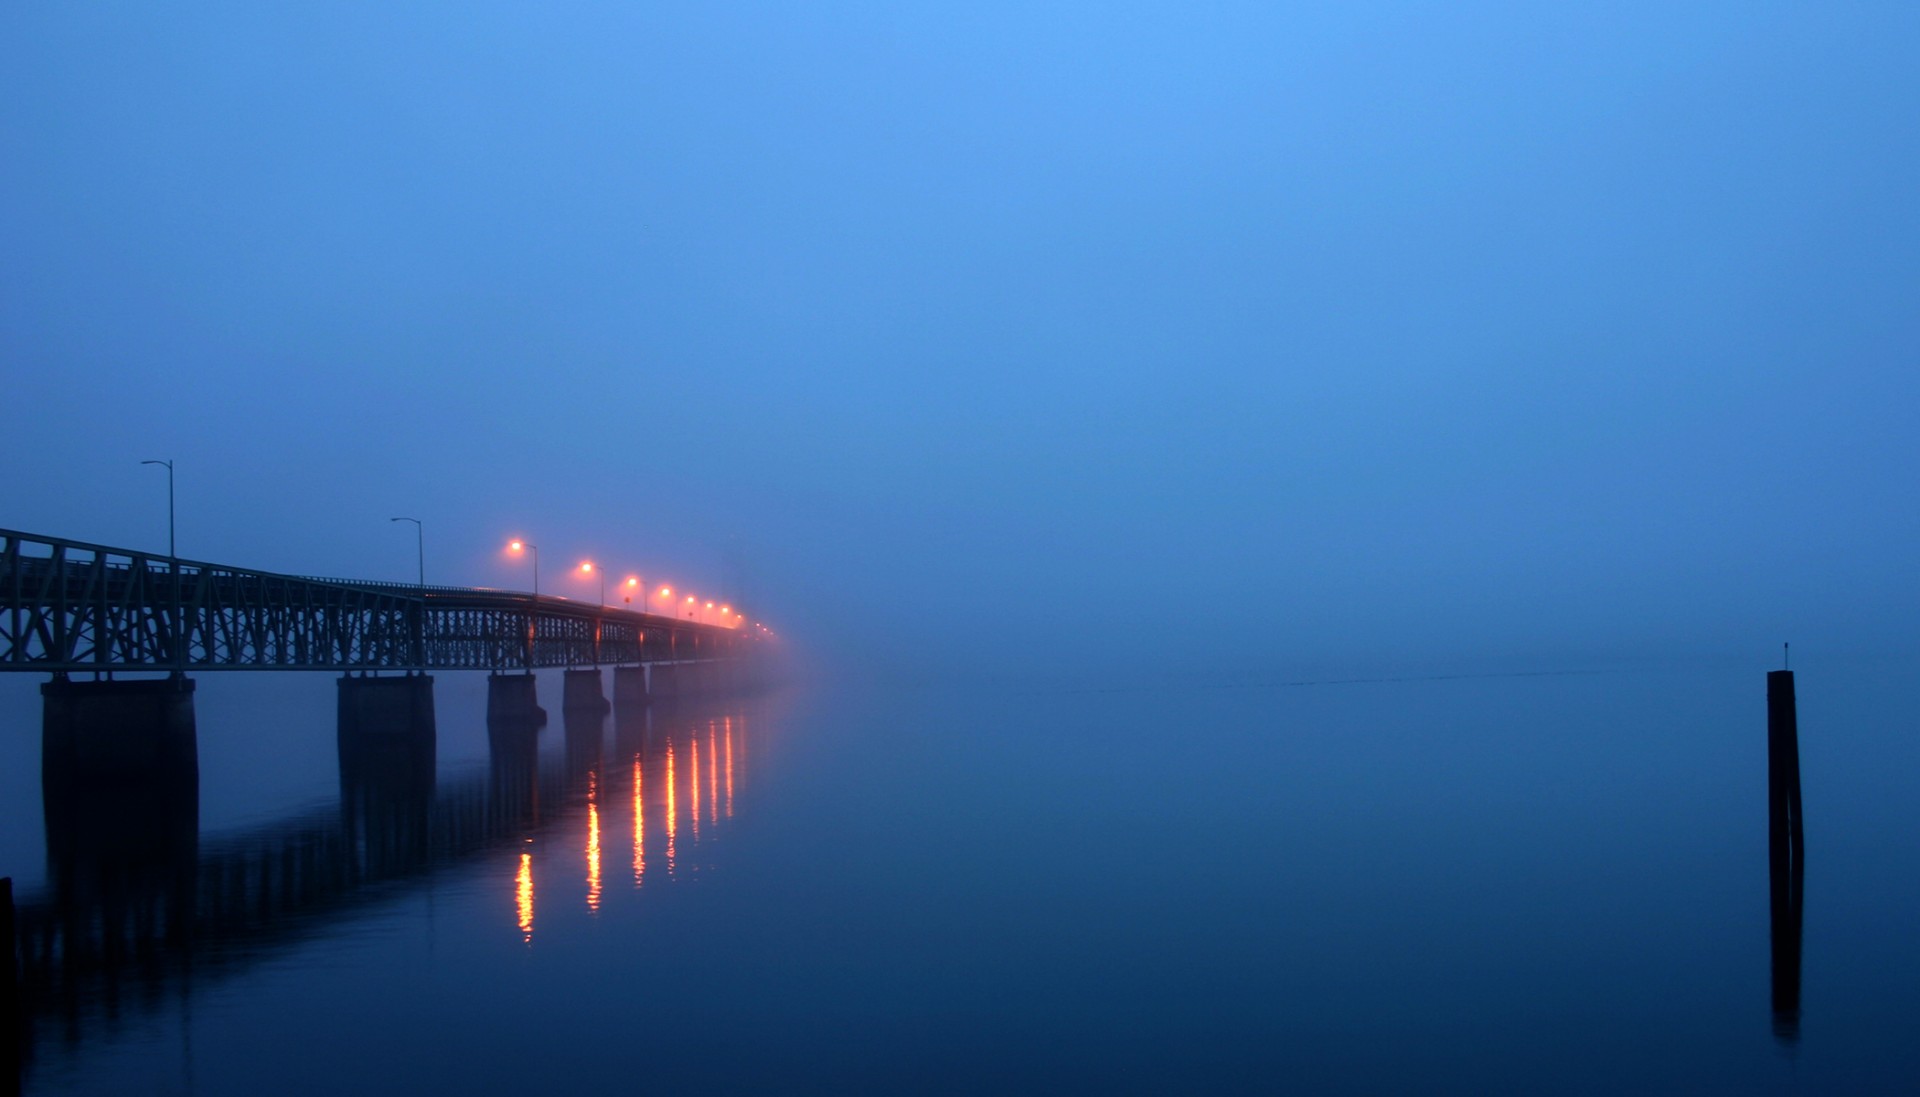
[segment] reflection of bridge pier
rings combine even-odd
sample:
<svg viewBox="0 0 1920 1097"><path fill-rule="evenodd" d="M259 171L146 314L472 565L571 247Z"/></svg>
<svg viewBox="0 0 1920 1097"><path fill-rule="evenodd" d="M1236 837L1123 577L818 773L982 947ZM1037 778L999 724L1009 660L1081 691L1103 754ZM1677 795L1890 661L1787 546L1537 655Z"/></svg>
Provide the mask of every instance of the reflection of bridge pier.
<svg viewBox="0 0 1920 1097"><path fill-rule="evenodd" d="M436 732L431 676L412 675L394 678L344 677L339 680L338 740L341 790L341 817L350 868L357 878L374 879L419 871L427 868L430 844L429 820L435 786Z"/></svg>
<svg viewBox="0 0 1920 1097"><path fill-rule="evenodd" d="M623 707L616 706L613 716L613 748L615 759L625 759L644 754L647 745L648 731L651 722L650 709L646 707Z"/></svg>
<svg viewBox="0 0 1920 1097"><path fill-rule="evenodd" d="M605 715L599 710L571 708L564 712L566 772L569 786L579 783L589 771L595 770L601 765L604 741Z"/></svg>
<svg viewBox="0 0 1920 1097"><path fill-rule="evenodd" d="M124 752L110 752L113 765L89 771L55 765L46 774L48 889L17 904L22 1056L28 1085L34 1084L35 1045L114 1032L178 990L181 995L311 937L358 907L397 894L442 866L510 849L518 851L525 891L522 933L532 933L532 867L542 856L535 838L563 826L568 840L547 855L585 858L589 908L623 890L700 871L696 846L722 832L747 762L749 709L731 699L615 709L611 737L601 713L569 714L564 756L539 767L540 724L489 722L490 764L486 770L435 778L431 681L396 676L340 682L340 799L261 826L226 833L200 834L197 772L175 762L171 781L126 772ZM48 706L56 734L74 714L64 702Z"/></svg>
<svg viewBox="0 0 1920 1097"><path fill-rule="evenodd" d="M488 815L498 826L536 826L540 819L538 747L539 725L530 723L511 724L490 721L488 729L489 747L489 782Z"/></svg>
<svg viewBox="0 0 1920 1097"><path fill-rule="evenodd" d="M76 972L107 971L103 999L110 1004L119 1000L118 973L131 967L159 968L167 953L185 953L201 915L198 834L198 776L190 680L170 679L161 681L53 682L43 688L43 801L51 918L36 931L23 933L18 947L24 971L20 992L73 1024L85 1002L71 979ZM49 971L57 942L58 971Z"/></svg>
<svg viewBox="0 0 1920 1097"><path fill-rule="evenodd" d="M194 873L198 818L198 769L192 681L181 676L157 680L76 682L58 679L43 685L42 788L50 882L62 909L87 912L87 918L68 922L68 955L112 964L122 961L133 944L157 936L179 941L194 917Z"/></svg>

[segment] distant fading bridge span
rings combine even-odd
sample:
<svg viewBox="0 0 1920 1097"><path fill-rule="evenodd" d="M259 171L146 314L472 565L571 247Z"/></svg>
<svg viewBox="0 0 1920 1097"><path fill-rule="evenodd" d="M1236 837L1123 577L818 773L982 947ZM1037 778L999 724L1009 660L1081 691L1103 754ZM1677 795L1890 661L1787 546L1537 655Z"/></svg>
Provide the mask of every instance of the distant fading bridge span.
<svg viewBox="0 0 1920 1097"><path fill-rule="evenodd" d="M54 673L128 671L297 670L503 670L725 659L743 656L755 642L749 631L517 592L292 576L0 529L0 671Z"/></svg>

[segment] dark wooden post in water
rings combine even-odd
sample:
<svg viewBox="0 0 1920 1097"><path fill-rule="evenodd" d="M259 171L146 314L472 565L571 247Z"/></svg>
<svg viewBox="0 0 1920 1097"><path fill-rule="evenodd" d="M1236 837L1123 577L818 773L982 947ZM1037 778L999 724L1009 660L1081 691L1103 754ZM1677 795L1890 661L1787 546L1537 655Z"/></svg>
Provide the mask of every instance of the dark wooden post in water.
<svg viewBox="0 0 1920 1097"><path fill-rule="evenodd" d="M19 1092L21 1063L20 1052L22 1013L20 1009L15 918L11 877L0 878L0 947L4 947L4 962L0 967L0 1022L0 1079L5 1085L5 1092L12 1095Z"/></svg>
<svg viewBox="0 0 1920 1097"><path fill-rule="evenodd" d="M1794 678L1791 670L1772 671L1767 675L1770 815L1770 834L1777 845L1784 838L1796 852L1802 848L1804 840Z"/></svg>
<svg viewBox="0 0 1920 1097"><path fill-rule="evenodd" d="M1794 679L1790 669L1768 673L1769 829L1772 957L1772 1003L1776 1038L1788 1043L1797 1042L1799 1033L1804 893L1804 841Z"/></svg>

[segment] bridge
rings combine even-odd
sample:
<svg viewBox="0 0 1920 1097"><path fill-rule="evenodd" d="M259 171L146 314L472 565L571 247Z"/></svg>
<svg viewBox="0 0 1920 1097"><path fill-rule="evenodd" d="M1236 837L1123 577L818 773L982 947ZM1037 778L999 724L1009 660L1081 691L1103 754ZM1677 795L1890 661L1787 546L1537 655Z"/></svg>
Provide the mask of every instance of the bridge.
<svg viewBox="0 0 1920 1097"><path fill-rule="evenodd" d="M162 940L185 946L252 916L271 897L297 893L315 911L346 902L361 880L461 856L526 828L542 797L542 783L528 777L546 712L537 702L535 669L562 668L569 746L590 742L597 758L601 722L610 710L625 728L676 728L693 706L716 706L750 686L763 640L747 629L514 592L292 576L0 529L0 671L43 673L42 783L51 861L58 867L55 898L23 906L15 937L11 902L1 903L0 955L23 959L29 999L76 1004L99 988L82 976L114 973L128 954L151 959ZM325 819L284 829L258 858L240 851L196 856L199 770L191 672L246 670L340 672L337 723L343 796L340 834ZM435 788L436 732L431 671L488 671L487 720L495 757L490 781ZM75 897L92 889L118 895L126 880L100 885L92 862L171 867L140 910L92 908ZM18 1075L11 1032L19 1000L9 962L0 982L0 1080ZM166 837L136 848L116 844L121 832ZM613 666L613 702L601 690L601 666ZM135 805L145 818L129 820L115 806Z"/></svg>
<svg viewBox="0 0 1920 1097"><path fill-rule="evenodd" d="M487 670L489 721L537 726L547 719L537 700L534 669L565 667L563 707L593 713L726 695L745 686L759 640L750 630L516 592L292 576L0 529L0 671L43 673L42 778L49 800L66 789L160 782L197 786L197 742L190 671L340 671L338 727L343 753L367 741L406 745L431 757L435 735L432 670ZM613 704L602 690L600 666L613 665ZM115 672L159 672L165 676L114 679Z"/></svg>
<svg viewBox="0 0 1920 1097"><path fill-rule="evenodd" d="M405 671L473 669L494 671L735 659L755 641L751 631L517 592L303 577L196 561L0 529L0 671L73 672L258 670Z"/></svg>

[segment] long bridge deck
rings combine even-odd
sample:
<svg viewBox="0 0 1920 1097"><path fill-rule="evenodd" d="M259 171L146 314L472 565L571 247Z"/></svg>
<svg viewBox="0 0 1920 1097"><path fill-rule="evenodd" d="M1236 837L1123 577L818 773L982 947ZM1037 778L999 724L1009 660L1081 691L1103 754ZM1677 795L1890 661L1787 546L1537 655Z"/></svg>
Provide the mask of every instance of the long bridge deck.
<svg viewBox="0 0 1920 1097"><path fill-rule="evenodd" d="M544 596L495 590L316 578L272 573L0 529L0 671L55 673L126 671L511 669L725 658L742 654L753 641L748 631Z"/></svg>

